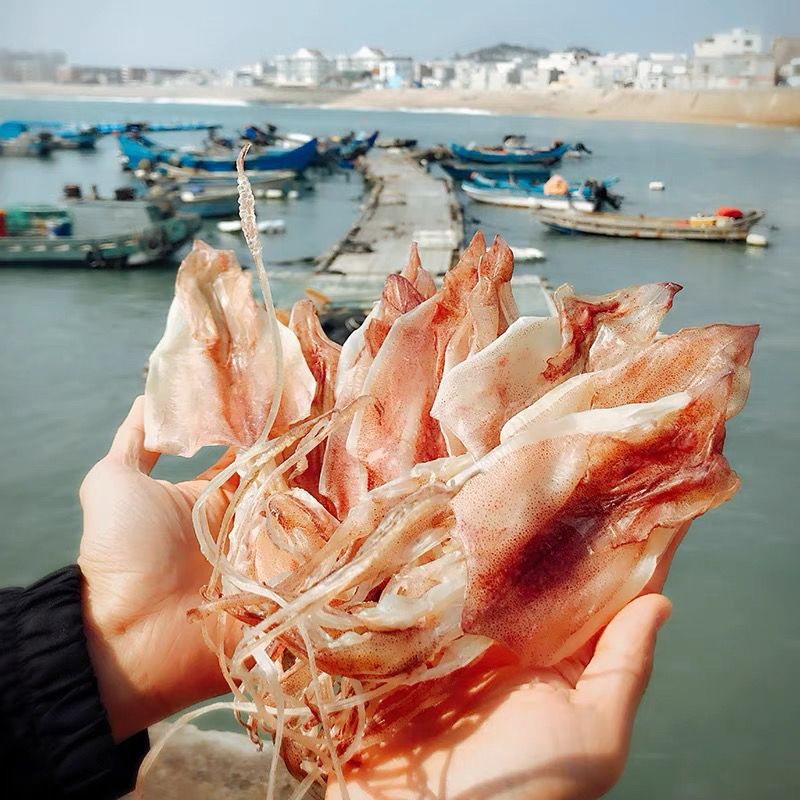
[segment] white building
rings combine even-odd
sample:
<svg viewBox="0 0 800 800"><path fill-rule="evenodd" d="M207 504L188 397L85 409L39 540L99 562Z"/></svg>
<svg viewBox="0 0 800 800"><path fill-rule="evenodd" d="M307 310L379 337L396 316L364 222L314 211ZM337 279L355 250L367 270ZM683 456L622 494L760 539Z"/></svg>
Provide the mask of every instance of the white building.
<svg viewBox="0 0 800 800"><path fill-rule="evenodd" d="M638 65L640 58L638 53L611 53L588 59L596 69L596 86L600 88L629 87L633 86L637 73Z"/></svg>
<svg viewBox="0 0 800 800"><path fill-rule="evenodd" d="M301 48L289 56L275 56L275 63L276 70L275 77L275 85L314 86L322 84L333 70L333 65L319 50L310 48Z"/></svg>
<svg viewBox="0 0 800 800"><path fill-rule="evenodd" d="M378 69L377 80L383 85L394 88L411 85L414 79L414 61L409 57L387 57L380 61L378 65Z"/></svg>
<svg viewBox="0 0 800 800"><path fill-rule="evenodd" d="M386 54L382 49L366 46L362 46L358 51L348 55L338 55L335 59L335 67L337 72L368 72L374 75L378 74L379 66L382 61L387 58Z"/></svg>
<svg viewBox="0 0 800 800"><path fill-rule="evenodd" d="M762 52L762 39L760 35L744 29L737 28L728 33L716 34L696 43L694 47L694 58L691 71L691 87L699 89L753 88L773 86L775 81L775 62L773 57Z"/></svg>
<svg viewBox="0 0 800 800"><path fill-rule="evenodd" d="M454 61L454 77L452 83L454 88L472 91L496 91L520 85L520 65L518 61L483 62L467 60Z"/></svg>
<svg viewBox="0 0 800 800"><path fill-rule="evenodd" d="M729 32L714 34L694 44L694 58L716 58L736 55L740 56L755 53L763 52L762 39L760 34L741 28L735 28Z"/></svg>
<svg viewBox="0 0 800 800"><path fill-rule="evenodd" d="M649 90L669 88L680 89L689 88L689 64L687 55L682 53L650 53L648 59L642 59L638 62L635 83L636 88Z"/></svg>
<svg viewBox="0 0 800 800"><path fill-rule="evenodd" d="M453 60L436 60L417 64L414 69L414 80L418 82L423 88L443 88L452 84L455 78L455 69Z"/></svg>
<svg viewBox="0 0 800 800"><path fill-rule="evenodd" d="M800 88L800 56L791 60L780 68L779 73L784 84L793 88Z"/></svg>
<svg viewBox="0 0 800 800"><path fill-rule="evenodd" d="M539 70L537 64L530 64L520 67L520 84L523 89L536 90L547 87L550 82L551 73L549 71L545 72Z"/></svg>
<svg viewBox="0 0 800 800"><path fill-rule="evenodd" d="M542 58L537 59L537 67L540 72L566 72L571 68L577 65L579 58L575 52L571 51L566 51L562 52L554 52Z"/></svg>

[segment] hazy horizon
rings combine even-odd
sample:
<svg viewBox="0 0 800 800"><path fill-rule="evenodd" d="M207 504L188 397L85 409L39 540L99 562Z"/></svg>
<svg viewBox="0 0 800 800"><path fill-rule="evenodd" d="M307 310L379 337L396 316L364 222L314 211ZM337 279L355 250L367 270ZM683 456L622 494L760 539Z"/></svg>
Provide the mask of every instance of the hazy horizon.
<svg viewBox="0 0 800 800"><path fill-rule="evenodd" d="M262 5L238 8L232 13L211 0L140 0L135 4L76 0L54 12L51 0L8 0L0 29L0 47L17 50L61 50L76 64L230 68L304 47L315 47L330 55L352 52L364 44L381 47L391 54L410 56L416 59L444 58L501 42L552 49L581 45L604 52L691 51L692 43L706 35L742 26L763 34L766 47L778 35L800 35L800 3L792 0L772 0L756 6L744 0L729 0L724 4L698 4L692 0L673 0L669 4L647 5L627 0L606 6L584 0L565 0L556 5L536 0L494 0L491 14L468 12L464 0L439 0L435 5L419 0L407 0L403 5L381 6L366 0L354 0L338 6L322 0L307 0L295 10L282 6L274 11Z"/></svg>

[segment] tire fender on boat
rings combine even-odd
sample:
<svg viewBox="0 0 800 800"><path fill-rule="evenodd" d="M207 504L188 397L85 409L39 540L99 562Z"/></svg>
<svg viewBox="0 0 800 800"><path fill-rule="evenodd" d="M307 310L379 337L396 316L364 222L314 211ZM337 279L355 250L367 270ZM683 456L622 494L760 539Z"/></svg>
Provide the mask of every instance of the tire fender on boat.
<svg viewBox="0 0 800 800"><path fill-rule="evenodd" d="M143 249L146 255L151 257L161 255L165 249L166 239L164 233L160 228L147 234L143 237L142 244Z"/></svg>
<svg viewBox="0 0 800 800"><path fill-rule="evenodd" d="M99 269L106 266L106 262L104 257L100 251L94 248L87 252L86 259L87 266L93 269Z"/></svg>

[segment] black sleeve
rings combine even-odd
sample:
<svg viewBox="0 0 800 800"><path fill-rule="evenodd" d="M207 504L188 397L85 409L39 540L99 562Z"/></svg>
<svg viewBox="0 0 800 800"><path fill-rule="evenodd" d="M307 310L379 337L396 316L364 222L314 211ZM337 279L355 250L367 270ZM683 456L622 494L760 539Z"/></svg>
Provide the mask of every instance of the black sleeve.
<svg viewBox="0 0 800 800"><path fill-rule="evenodd" d="M57 571L26 589L0 589L0 793L5 797L56 800L112 800L132 789L138 768L149 746L146 730L117 745L113 740L87 650L81 610L81 573L76 565Z"/></svg>

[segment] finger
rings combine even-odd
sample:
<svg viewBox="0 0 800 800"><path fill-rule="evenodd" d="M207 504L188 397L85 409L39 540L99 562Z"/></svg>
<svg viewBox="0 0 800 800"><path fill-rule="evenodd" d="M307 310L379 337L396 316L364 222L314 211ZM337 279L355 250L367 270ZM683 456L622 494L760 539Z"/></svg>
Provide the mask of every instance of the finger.
<svg viewBox="0 0 800 800"><path fill-rule="evenodd" d="M667 579L670 568L675 554L679 546L689 529L691 522L687 522L678 530L664 553L659 559L655 570L652 576L643 590L641 594L646 594L656 592L661 592Z"/></svg>
<svg viewBox="0 0 800 800"><path fill-rule="evenodd" d="M229 447L214 464L196 476L195 480L211 480L223 470L232 464L236 457L236 452L234 447ZM238 474L234 473L224 484L225 488L235 488L238 483Z"/></svg>
<svg viewBox="0 0 800 800"><path fill-rule="evenodd" d="M636 598L614 617L598 640L594 655L577 684L575 694L577 700L594 706L606 715L610 729L628 733L651 674L657 632L671 614L671 603L664 595L650 594Z"/></svg>
<svg viewBox="0 0 800 800"><path fill-rule="evenodd" d="M117 431L108 454L109 458L116 461L133 467L149 475L159 458L159 453L145 449L144 442L145 435L144 426L144 396L139 396L135 400L128 415Z"/></svg>

